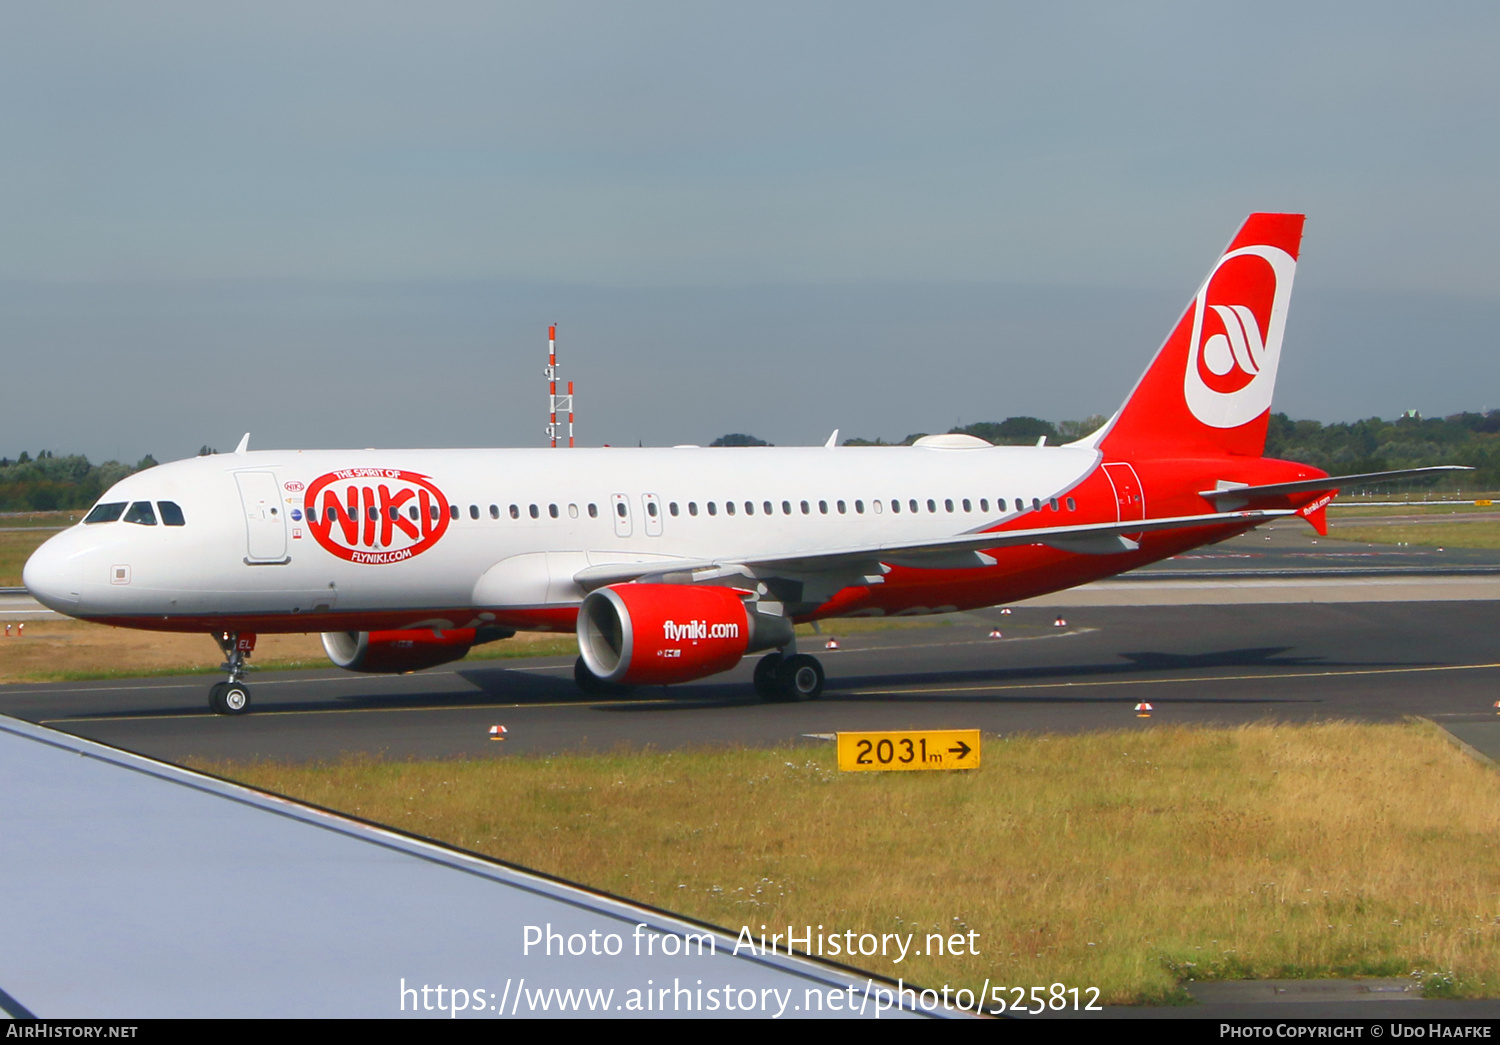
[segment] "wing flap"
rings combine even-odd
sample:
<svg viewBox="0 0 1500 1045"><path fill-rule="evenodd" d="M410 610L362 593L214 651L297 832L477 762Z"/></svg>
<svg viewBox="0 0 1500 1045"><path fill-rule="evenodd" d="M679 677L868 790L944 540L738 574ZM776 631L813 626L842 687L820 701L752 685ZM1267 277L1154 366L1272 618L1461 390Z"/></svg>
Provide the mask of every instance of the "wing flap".
<svg viewBox="0 0 1500 1045"><path fill-rule="evenodd" d="M815 573L856 568L875 573L880 562L893 562L921 568L955 568L957 564L980 566L983 559L966 555L1004 547L1039 544L1090 554L1119 554L1138 548L1135 534L1230 524L1248 524L1296 514L1290 508L1240 511L1107 523L974 533L920 542L899 542L785 555L750 555L664 562L594 566L575 573L574 580L586 590L647 577L701 579L700 571L742 567L774 572Z"/></svg>

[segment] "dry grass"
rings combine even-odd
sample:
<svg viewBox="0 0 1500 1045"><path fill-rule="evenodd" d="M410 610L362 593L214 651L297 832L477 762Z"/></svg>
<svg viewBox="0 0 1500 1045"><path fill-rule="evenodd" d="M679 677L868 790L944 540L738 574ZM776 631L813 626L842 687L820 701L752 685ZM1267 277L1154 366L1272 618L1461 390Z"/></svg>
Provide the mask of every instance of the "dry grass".
<svg viewBox="0 0 1500 1045"><path fill-rule="evenodd" d="M1424 974L1428 995L1496 995L1500 978L1500 778L1450 746L1428 725L1327 724L986 739L982 771L946 774L839 774L831 748L496 759L470 762L206 765L213 772L609 890L730 928L813 924L883 934L977 931L980 957L859 959L871 969L923 983L1098 986L1115 1003L1180 1000L1185 979Z"/></svg>
<svg viewBox="0 0 1500 1045"><path fill-rule="evenodd" d="M223 658L212 638L204 633L173 633L124 629L70 620L27 621L24 637L0 635L0 682L27 682L208 673L217 673ZM331 667L317 634L267 634L259 636L251 664L260 670L282 670ZM575 637L523 632L512 639L476 647L467 661L577 654Z"/></svg>
<svg viewBox="0 0 1500 1045"><path fill-rule="evenodd" d="M18 520L2 520L7 525L17 529L0 529L0 587L19 587L22 583L22 571L25 563L35 549L60 530L52 527L34 527L30 521Z"/></svg>
<svg viewBox="0 0 1500 1045"><path fill-rule="evenodd" d="M1491 517L1484 519L1456 519L1444 523L1347 526L1332 525L1330 529L1329 539L1368 543L1399 544L1476 549L1500 549L1500 520Z"/></svg>

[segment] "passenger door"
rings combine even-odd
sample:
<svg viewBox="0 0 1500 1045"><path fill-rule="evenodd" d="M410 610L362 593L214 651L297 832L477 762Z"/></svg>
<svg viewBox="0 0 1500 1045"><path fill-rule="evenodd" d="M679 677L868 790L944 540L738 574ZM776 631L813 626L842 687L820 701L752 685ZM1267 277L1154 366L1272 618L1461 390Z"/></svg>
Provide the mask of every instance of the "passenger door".
<svg viewBox="0 0 1500 1045"><path fill-rule="evenodd" d="M245 559L246 564L262 564L283 563L288 561L285 513L275 476L271 472L257 471L235 472L247 528L247 553Z"/></svg>

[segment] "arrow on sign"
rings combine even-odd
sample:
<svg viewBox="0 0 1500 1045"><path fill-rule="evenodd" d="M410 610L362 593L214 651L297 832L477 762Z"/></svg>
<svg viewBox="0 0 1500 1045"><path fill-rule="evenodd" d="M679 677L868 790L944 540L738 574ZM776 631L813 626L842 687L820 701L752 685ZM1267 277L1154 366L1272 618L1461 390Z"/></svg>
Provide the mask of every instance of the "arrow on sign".
<svg viewBox="0 0 1500 1045"><path fill-rule="evenodd" d="M955 753L960 760L966 757L972 750L965 742L959 741L957 746L948 749L949 753Z"/></svg>

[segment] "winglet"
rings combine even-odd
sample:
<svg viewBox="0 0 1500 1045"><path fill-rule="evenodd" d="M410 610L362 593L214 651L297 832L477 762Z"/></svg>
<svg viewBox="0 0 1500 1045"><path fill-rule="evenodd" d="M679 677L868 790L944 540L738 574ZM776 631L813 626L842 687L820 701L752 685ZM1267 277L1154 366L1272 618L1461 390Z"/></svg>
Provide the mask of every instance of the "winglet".
<svg viewBox="0 0 1500 1045"><path fill-rule="evenodd" d="M840 430L835 428L829 438L824 445L824 448L827 448L831 449L836 447Z"/></svg>
<svg viewBox="0 0 1500 1045"><path fill-rule="evenodd" d="M242 455L247 451L250 433L246 432L233 452L237 455Z"/></svg>

